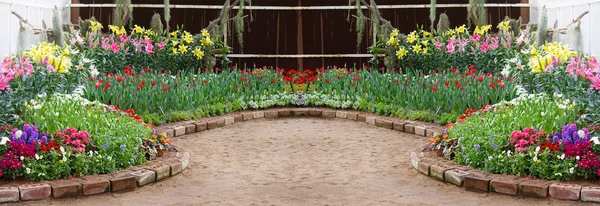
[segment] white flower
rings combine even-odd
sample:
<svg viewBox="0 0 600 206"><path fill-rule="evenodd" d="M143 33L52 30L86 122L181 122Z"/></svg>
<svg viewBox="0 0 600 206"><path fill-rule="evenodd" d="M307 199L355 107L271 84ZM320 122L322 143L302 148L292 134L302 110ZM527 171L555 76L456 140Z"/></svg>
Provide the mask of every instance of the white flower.
<svg viewBox="0 0 600 206"><path fill-rule="evenodd" d="M9 140L9 138L7 137L1 137L0 144L1 145L5 145Z"/></svg>
<svg viewBox="0 0 600 206"><path fill-rule="evenodd" d="M564 152L562 155L558 156L558 157L560 160L564 160L565 156Z"/></svg>
<svg viewBox="0 0 600 206"><path fill-rule="evenodd" d="M59 112L56 112L55 115L57 118L59 116Z"/></svg>
<svg viewBox="0 0 600 206"><path fill-rule="evenodd" d="M598 136L594 136L596 137L592 137L590 140L595 144L600 144L600 141Z"/></svg>
<svg viewBox="0 0 600 206"><path fill-rule="evenodd" d="M493 158L493 156L489 156L488 159L488 160L492 160Z"/></svg>
<svg viewBox="0 0 600 206"><path fill-rule="evenodd" d="M29 174L31 173L31 169L30 168L26 168L26 173Z"/></svg>
<svg viewBox="0 0 600 206"><path fill-rule="evenodd" d="M61 153L65 153L65 151L64 147L61 146L60 149Z"/></svg>
<svg viewBox="0 0 600 206"><path fill-rule="evenodd" d="M22 132L23 131L19 130L17 132L16 130L15 137L16 139L20 139L21 135L22 137Z"/></svg>
<svg viewBox="0 0 600 206"><path fill-rule="evenodd" d="M39 155L37 154L35 154L35 159L37 160L41 159Z"/></svg>
<svg viewBox="0 0 600 206"><path fill-rule="evenodd" d="M66 163L67 159L66 155L65 157L64 155L62 158L63 163ZM61 148L62 148L62 147L61 146Z"/></svg>
<svg viewBox="0 0 600 206"><path fill-rule="evenodd" d="M574 173L574 171L575 173L574 168L570 168L569 171L569 173Z"/></svg>
<svg viewBox="0 0 600 206"><path fill-rule="evenodd" d="M538 148L537 146L535 150L536 154L539 153L540 149L539 145Z"/></svg>
<svg viewBox="0 0 600 206"><path fill-rule="evenodd" d="M578 133L578 134L580 138L584 138L585 136L585 132L583 130L579 130Z"/></svg>
<svg viewBox="0 0 600 206"><path fill-rule="evenodd" d="M561 104L557 104L558 108L562 109L566 109L568 107L565 105Z"/></svg>
<svg viewBox="0 0 600 206"><path fill-rule="evenodd" d="M20 160L23 161L24 160L24 156L20 156Z"/></svg>
<svg viewBox="0 0 600 206"><path fill-rule="evenodd" d="M580 156L576 156L576 160L579 160L580 158Z"/></svg>
<svg viewBox="0 0 600 206"><path fill-rule="evenodd" d="M511 151L509 149L507 152L507 156L510 156L511 155Z"/></svg>
<svg viewBox="0 0 600 206"><path fill-rule="evenodd" d="M541 116L545 116L545 112L541 112Z"/></svg>
<svg viewBox="0 0 600 206"><path fill-rule="evenodd" d="M534 162L537 162L538 159L537 156L534 156L533 159Z"/></svg>
<svg viewBox="0 0 600 206"><path fill-rule="evenodd" d="M555 91L554 96L559 98L563 96L561 93L559 93L556 92Z"/></svg>

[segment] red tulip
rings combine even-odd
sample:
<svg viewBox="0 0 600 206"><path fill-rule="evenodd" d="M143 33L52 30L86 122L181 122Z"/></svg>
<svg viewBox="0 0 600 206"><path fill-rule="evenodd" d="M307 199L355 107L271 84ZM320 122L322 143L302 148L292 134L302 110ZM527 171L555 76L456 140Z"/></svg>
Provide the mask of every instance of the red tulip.
<svg viewBox="0 0 600 206"><path fill-rule="evenodd" d="M395 79L392 80L393 83L397 83L397 80Z"/></svg>
<svg viewBox="0 0 600 206"><path fill-rule="evenodd" d="M483 77L479 77L478 80L480 82L484 81L483 80Z"/></svg>
<svg viewBox="0 0 600 206"><path fill-rule="evenodd" d="M329 83L329 80L327 79L324 80L325 83Z"/></svg>
<svg viewBox="0 0 600 206"><path fill-rule="evenodd" d="M164 87L163 90L164 92L168 92L168 88L166 87Z"/></svg>
<svg viewBox="0 0 600 206"><path fill-rule="evenodd" d="M156 85L156 82L151 82L151 85L154 86Z"/></svg>
<svg viewBox="0 0 600 206"><path fill-rule="evenodd" d="M122 80L122 78L121 77L117 77L116 80L117 82L121 82Z"/></svg>
<svg viewBox="0 0 600 206"><path fill-rule="evenodd" d="M276 81L277 80L273 79L272 78L271 83L276 83Z"/></svg>
<svg viewBox="0 0 600 206"><path fill-rule="evenodd" d="M248 83L246 83L245 86L248 87L251 85Z"/></svg>
<svg viewBox="0 0 600 206"><path fill-rule="evenodd" d="M449 85L449 82L448 83L447 81L443 83L447 86Z"/></svg>
<svg viewBox="0 0 600 206"><path fill-rule="evenodd" d="M206 83L209 81L205 79L204 78L203 82Z"/></svg>
<svg viewBox="0 0 600 206"><path fill-rule="evenodd" d="M435 88L434 86L432 89L433 92L436 92L437 90L436 86Z"/></svg>
<svg viewBox="0 0 600 206"><path fill-rule="evenodd" d="M353 87L356 85L353 83L351 83L350 86Z"/></svg>

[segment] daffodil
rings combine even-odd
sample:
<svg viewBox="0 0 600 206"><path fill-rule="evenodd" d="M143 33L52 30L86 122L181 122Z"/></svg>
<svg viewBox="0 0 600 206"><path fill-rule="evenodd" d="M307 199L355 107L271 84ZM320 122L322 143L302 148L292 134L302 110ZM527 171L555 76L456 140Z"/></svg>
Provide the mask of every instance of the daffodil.
<svg viewBox="0 0 600 206"><path fill-rule="evenodd" d="M397 46L399 42L396 38L392 37L391 37L387 43L387 45L393 46Z"/></svg>
<svg viewBox="0 0 600 206"><path fill-rule="evenodd" d="M457 32L460 34L465 33L466 29L466 26L464 25L461 26L456 29L456 33Z"/></svg>
<svg viewBox="0 0 600 206"><path fill-rule="evenodd" d="M140 27L137 25L135 25L134 28L135 33L136 33L140 34L144 32L144 28Z"/></svg>
<svg viewBox="0 0 600 206"><path fill-rule="evenodd" d="M182 44L182 45L179 46L179 50L182 54L187 52L187 49L188 47Z"/></svg>
<svg viewBox="0 0 600 206"><path fill-rule="evenodd" d="M197 47L194 51L193 49L193 53L197 58L198 59L202 59L204 55L204 51L202 51L198 48Z"/></svg>
<svg viewBox="0 0 600 206"><path fill-rule="evenodd" d="M403 57L407 54L407 50L403 48L402 48L396 52L396 57L397 55L398 59L403 59Z"/></svg>
<svg viewBox="0 0 600 206"><path fill-rule="evenodd" d="M421 45L418 44L413 46L412 47L413 52L418 53L419 53L422 49Z"/></svg>

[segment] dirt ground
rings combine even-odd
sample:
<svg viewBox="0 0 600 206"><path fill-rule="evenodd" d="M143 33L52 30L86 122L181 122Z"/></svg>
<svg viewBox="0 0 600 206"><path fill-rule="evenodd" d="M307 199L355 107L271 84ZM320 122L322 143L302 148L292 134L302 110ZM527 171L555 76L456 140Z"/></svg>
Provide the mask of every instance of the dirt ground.
<svg viewBox="0 0 600 206"><path fill-rule="evenodd" d="M576 202L516 197L489 193L474 193L421 175L411 168L409 154L417 147L424 144L425 138L345 120L333 119L296 118L292 119L267 119L257 120L186 136L174 138L173 141L191 153L190 165L182 174L130 192L60 200L50 200L20 203L24 205L464 205L592 205Z"/></svg>

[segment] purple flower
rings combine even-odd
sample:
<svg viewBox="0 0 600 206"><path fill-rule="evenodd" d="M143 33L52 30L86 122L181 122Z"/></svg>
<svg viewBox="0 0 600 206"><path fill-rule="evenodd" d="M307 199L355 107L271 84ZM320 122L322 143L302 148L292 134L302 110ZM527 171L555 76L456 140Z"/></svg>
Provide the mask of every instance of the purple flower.
<svg viewBox="0 0 600 206"><path fill-rule="evenodd" d="M474 148L477 150L481 149L480 148L480 145L476 144L475 146L474 144Z"/></svg>
<svg viewBox="0 0 600 206"><path fill-rule="evenodd" d="M109 143L107 140L106 142L102 147L103 150L106 150L108 148L109 144Z"/></svg>
<svg viewBox="0 0 600 206"><path fill-rule="evenodd" d="M491 143L492 149L493 147L496 151L498 148L499 147L495 144L493 139L492 139Z"/></svg>
<svg viewBox="0 0 600 206"><path fill-rule="evenodd" d="M126 146L125 145L121 145L120 148L121 150L125 150L126 148Z"/></svg>

